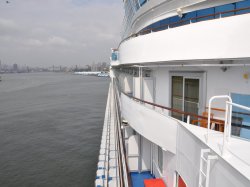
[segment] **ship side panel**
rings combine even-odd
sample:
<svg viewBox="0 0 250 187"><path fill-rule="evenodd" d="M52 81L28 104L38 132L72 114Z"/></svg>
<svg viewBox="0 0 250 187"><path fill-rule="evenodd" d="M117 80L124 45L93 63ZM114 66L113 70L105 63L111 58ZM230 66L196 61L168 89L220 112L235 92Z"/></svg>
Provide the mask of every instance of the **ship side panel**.
<svg viewBox="0 0 250 187"><path fill-rule="evenodd" d="M184 180L187 186L198 186L199 179L200 159L200 153L201 149L209 149L209 147L203 142L198 139L192 134L183 126L179 126L178 129L177 152L176 154L177 160L177 171L181 176ZM210 177L210 186L217 187L245 187L249 186L249 180L228 164L225 160L218 156L218 159L211 162ZM213 151L212 154L217 155ZM198 128L200 127L195 127Z"/></svg>
<svg viewBox="0 0 250 187"><path fill-rule="evenodd" d="M122 94L121 96L122 110L122 115L129 123L131 127L135 129L138 133L145 137L152 142L160 146L164 149L174 153L176 152L176 140L177 126L177 122L174 120L170 118L165 118L167 117L162 114L157 112L150 108L146 107Z"/></svg>
<svg viewBox="0 0 250 187"><path fill-rule="evenodd" d="M249 46L250 40L249 36L250 30L249 21L250 23L250 14L245 14L231 17L207 21L192 24L149 34L130 39L122 43L119 49L120 58L119 60L121 64L128 64L162 62L192 60L202 60L206 59L210 60L217 59L238 59L249 58L249 52L250 48Z"/></svg>

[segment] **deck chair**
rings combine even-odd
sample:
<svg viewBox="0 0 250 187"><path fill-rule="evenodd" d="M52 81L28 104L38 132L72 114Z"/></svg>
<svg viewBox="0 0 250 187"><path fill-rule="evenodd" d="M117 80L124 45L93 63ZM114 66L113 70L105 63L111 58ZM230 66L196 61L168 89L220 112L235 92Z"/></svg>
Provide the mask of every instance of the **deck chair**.
<svg viewBox="0 0 250 187"><path fill-rule="evenodd" d="M199 120L192 120L191 123L193 124L197 124L197 126L199 122L200 126L200 127L207 128L207 126L208 120L206 119L201 119ZM203 111L202 116L207 117L208 117L208 112L204 112ZM210 116L211 116L211 120L212 119L214 115L212 112Z"/></svg>

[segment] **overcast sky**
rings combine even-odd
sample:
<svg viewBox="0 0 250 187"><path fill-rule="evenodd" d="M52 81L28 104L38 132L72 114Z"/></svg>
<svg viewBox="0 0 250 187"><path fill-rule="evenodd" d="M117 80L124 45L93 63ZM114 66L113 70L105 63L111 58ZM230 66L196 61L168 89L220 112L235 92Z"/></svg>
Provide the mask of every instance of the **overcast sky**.
<svg viewBox="0 0 250 187"><path fill-rule="evenodd" d="M90 64L93 62L109 61L110 52L110 48L117 47L120 37L121 24L123 16L122 0L7 0L11 3L6 4L6 0L0 0L0 59L2 63L10 65L16 63L20 65L38 66L45 67L53 65L64 65L69 66Z"/></svg>

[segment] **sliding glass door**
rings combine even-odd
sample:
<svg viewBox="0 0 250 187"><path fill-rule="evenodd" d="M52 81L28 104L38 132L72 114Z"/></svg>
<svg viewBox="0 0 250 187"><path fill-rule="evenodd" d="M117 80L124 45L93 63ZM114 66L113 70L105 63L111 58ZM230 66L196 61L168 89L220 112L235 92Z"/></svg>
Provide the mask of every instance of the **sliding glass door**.
<svg viewBox="0 0 250 187"><path fill-rule="evenodd" d="M172 96L171 100L172 104L172 108L183 111L183 86L184 78L180 76L173 76L172 79ZM172 116L177 119L182 120L183 116L182 114L176 112L172 112Z"/></svg>
<svg viewBox="0 0 250 187"><path fill-rule="evenodd" d="M172 95L171 100L172 104L172 108L182 111L198 114L199 112L200 89L200 80L199 78L195 78L182 76L172 76ZM180 120L185 121L187 116L186 116L177 112L172 112L172 116Z"/></svg>

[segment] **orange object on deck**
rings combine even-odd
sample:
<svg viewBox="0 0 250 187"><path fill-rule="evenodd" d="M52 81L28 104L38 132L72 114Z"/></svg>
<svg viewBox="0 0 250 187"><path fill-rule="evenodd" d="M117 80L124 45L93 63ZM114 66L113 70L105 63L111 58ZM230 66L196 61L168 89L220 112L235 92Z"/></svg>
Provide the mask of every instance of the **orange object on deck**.
<svg viewBox="0 0 250 187"><path fill-rule="evenodd" d="M166 187L166 186L162 179L145 179L144 182L145 187Z"/></svg>
<svg viewBox="0 0 250 187"><path fill-rule="evenodd" d="M187 187L185 183L181 177L179 175L178 183L178 187Z"/></svg>

